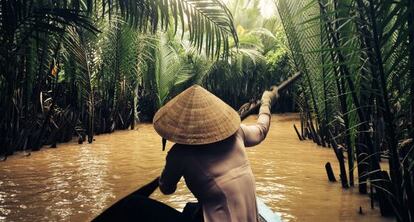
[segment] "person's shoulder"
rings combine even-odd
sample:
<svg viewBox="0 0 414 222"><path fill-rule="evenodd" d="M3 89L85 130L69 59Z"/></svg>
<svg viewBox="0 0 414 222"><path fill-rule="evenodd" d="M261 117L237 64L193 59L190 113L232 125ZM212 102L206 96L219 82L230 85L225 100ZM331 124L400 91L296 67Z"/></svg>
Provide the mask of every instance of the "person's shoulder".
<svg viewBox="0 0 414 222"><path fill-rule="evenodd" d="M174 144L171 148L168 153L170 155L174 155L183 154L181 153L185 152L185 147L184 149L183 145L179 144Z"/></svg>
<svg viewBox="0 0 414 222"><path fill-rule="evenodd" d="M172 146L168 152L169 153L174 153L179 151L180 149L178 144L176 144L172 145Z"/></svg>
<svg viewBox="0 0 414 222"><path fill-rule="evenodd" d="M191 152L188 152L192 150L190 150L185 148L184 145L178 144L174 144L168 152L167 157L167 158L172 160L173 159L182 162L190 156L192 156Z"/></svg>
<svg viewBox="0 0 414 222"><path fill-rule="evenodd" d="M175 143L168 151L166 157L166 158L170 160L170 161L175 160L181 156L179 152L180 152L179 146L178 148Z"/></svg>

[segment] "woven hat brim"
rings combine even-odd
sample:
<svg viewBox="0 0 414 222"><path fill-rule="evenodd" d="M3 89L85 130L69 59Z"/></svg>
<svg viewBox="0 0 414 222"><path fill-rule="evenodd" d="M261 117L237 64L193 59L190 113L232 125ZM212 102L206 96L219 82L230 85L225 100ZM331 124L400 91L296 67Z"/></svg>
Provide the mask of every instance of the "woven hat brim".
<svg viewBox="0 0 414 222"><path fill-rule="evenodd" d="M236 111L217 97L200 86L195 85L182 92L170 101L155 114L153 121L155 129L159 135L168 140L179 144L198 145L213 143L223 140L231 136L239 129L241 121L239 116Z"/></svg>

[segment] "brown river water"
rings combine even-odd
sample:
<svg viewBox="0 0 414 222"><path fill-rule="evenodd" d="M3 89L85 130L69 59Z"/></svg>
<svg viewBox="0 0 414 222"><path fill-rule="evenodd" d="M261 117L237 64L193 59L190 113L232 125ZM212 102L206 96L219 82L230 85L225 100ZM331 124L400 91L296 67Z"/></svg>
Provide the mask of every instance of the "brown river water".
<svg viewBox="0 0 414 222"><path fill-rule="evenodd" d="M109 134L96 136L93 143L80 145L75 141L65 144L60 144L57 149L44 149L27 157L18 154L0 163L0 221L90 221L105 208L159 175L164 164L166 152L161 152L161 140L150 124L139 124L136 130L119 131ZM318 147L310 141L300 142L291 126L298 121L296 114L284 114L282 115L273 115L271 128L267 138L263 143L247 151L256 180L258 194L271 209L280 214L284 221L394 221L380 217L378 207L372 211L368 196L358 194L357 189L342 190L340 183L328 183L324 166L330 160L338 179L339 168L332 149ZM179 209L183 208L186 202L195 200L181 180L176 193L165 197L157 190L152 197ZM255 122L256 116L251 116L244 122L249 123ZM363 215L358 213L360 205L364 211ZM167 143L167 149L172 145Z"/></svg>

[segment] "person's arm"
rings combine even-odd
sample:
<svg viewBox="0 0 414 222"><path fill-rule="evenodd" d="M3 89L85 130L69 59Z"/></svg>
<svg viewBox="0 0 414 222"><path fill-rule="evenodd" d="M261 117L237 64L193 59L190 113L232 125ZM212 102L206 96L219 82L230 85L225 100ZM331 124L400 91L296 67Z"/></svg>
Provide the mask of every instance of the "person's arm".
<svg viewBox="0 0 414 222"><path fill-rule="evenodd" d="M162 173L159 180L159 187L162 193L167 195L170 194L174 193L177 187L177 183L178 183L182 175L182 161L179 160L177 155L173 152L173 147L167 155L166 160L166 164Z"/></svg>
<svg viewBox="0 0 414 222"><path fill-rule="evenodd" d="M269 130L270 126L271 113L270 110L274 102L279 96L277 92L277 88L275 88L270 91L265 91L262 96L261 102L261 106L259 110L259 115L256 124L252 125L248 125L241 124L241 128L244 134L244 143L246 147L254 146L258 144L264 140Z"/></svg>

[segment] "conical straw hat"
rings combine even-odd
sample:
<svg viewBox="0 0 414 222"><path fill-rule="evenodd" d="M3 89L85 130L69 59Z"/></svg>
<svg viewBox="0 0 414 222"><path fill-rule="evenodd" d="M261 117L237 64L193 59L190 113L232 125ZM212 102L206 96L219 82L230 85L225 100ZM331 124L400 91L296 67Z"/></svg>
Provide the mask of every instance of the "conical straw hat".
<svg viewBox="0 0 414 222"><path fill-rule="evenodd" d="M234 134L240 126L241 120L236 111L220 99L199 85L193 85L181 93L171 100L156 113L153 120L154 128L160 136L170 141L181 144L195 145L208 144L223 140Z"/></svg>

